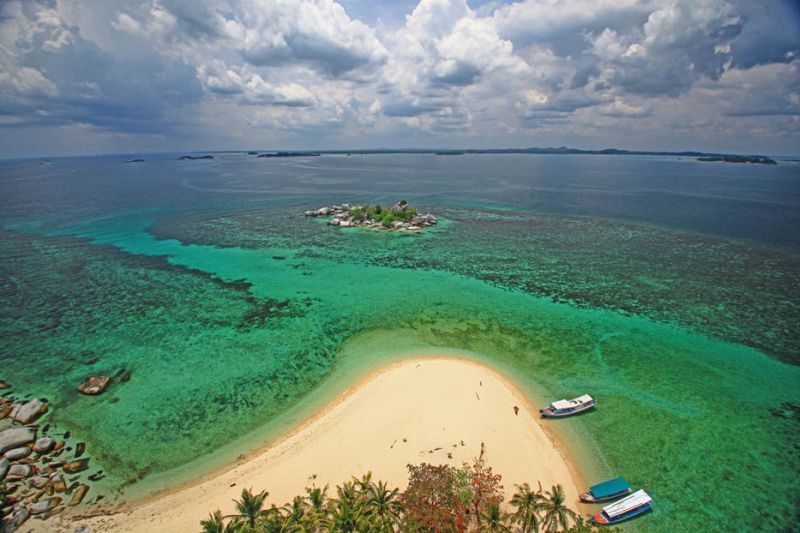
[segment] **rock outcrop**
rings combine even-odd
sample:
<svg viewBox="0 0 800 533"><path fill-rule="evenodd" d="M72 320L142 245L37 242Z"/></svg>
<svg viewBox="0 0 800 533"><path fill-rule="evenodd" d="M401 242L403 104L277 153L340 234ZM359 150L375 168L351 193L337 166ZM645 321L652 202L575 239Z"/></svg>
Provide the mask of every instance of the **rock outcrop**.
<svg viewBox="0 0 800 533"><path fill-rule="evenodd" d="M54 448L55 444L55 440L50 437L43 437L35 442L33 449L37 454L45 454L49 452Z"/></svg>
<svg viewBox="0 0 800 533"><path fill-rule="evenodd" d="M22 447L16 448L6 451L3 456L10 461L16 461L23 458L28 457L31 453L31 448L26 446Z"/></svg>
<svg viewBox="0 0 800 533"><path fill-rule="evenodd" d="M36 436L36 433L34 429L27 427L12 427L0 432L0 453L5 453L6 451L26 445L34 441Z"/></svg>
<svg viewBox="0 0 800 533"><path fill-rule="evenodd" d="M85 485L80 485L74 492L68 506L75 506L80 504L83 500L86 494L89 490L89 486Z"/></svg>
<svg viewBox="0 0 800 533"><path fill-rule="evenodd" d="M78 386L78 391L86 395L98 395L104 392L110 384L111 380L110 376L100 375L98 376L90 376L85 382Z"/></svg>
<svg viewBox="0 0 800 533"><path fill-rule="evenodd" d="M39 425L22 425L32 423L48 410L48 401L43 399L25 401L10 396L0 397L0 419L3 419L0 431L0 482L5 488L7 497L0 499L0 512L3 518L3 525L0 531L17 531L32 515L41 520L46 520L64 511L66 507L62 501L70 495L69 505L80 505L89 489L88 481L97 481L102 478L102 470L93 473L85 472L89 467L90 457L81 457L86 451L86 443L78 442L74 449L68 442L70 431L59 432L55 439L50 424ZM103 389L108 383L107 378L99 383ZM43 434L37 441L37 432Z"/></svg>
<svg viewBox="0 0 800 533"><path fill-rule="evenodd" d="M89 459L84 458L79 460L67 462L63 464L62 468L65 473L71 474L80 472L88 468Z"/></svg>
<svg viewBox="0 0 800 533"><path fill-rule="evenodd" d="M29 424L35 421L49 409L46 403L38 399L34 399L27 402L19 404L15 404L11 412L11 416L13 419L21 424Z"/></svg>
<svg viewBox="0 0 800 533"><path fill-rule="evenodd" d="M54 497L38 501L30 506L29 510L32 515L36 515L44 513L56 508L62 501L62 498L58 497Z"/></svg>

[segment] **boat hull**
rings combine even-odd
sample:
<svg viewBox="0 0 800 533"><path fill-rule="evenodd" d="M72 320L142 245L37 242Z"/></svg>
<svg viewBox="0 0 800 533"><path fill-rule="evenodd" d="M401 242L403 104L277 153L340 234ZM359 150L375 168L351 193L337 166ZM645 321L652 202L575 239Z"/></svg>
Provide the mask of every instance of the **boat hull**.
<svg viewBox="0 0 800 533"><path fill-rule="evenodd" d="M550 408L543 408L539 411L542 417L547 418L561 418L571 416L585 412L595 407L596 403L594 402L586 406L582 407L566 412L559 412L554 410Z"/></svg>
<svg viewBox="0 0 800 533"><path fill-rule="evenodd" d="M612 495L602 497L600 498L596 498L589 493L585 493L580 496L580 500L585 503L597 503L606 502L618 499L631 494L632 492L630 488L626 490Z"/></svg>
<svg viewBox="0 0 800 533"><path fill-rule="evenodd" d="M603 515L602 512L596 514L591 520L597 525L611 525L620 523L644 514L652 510L652 502L632 510L624 514L610 519Z"/></svg>

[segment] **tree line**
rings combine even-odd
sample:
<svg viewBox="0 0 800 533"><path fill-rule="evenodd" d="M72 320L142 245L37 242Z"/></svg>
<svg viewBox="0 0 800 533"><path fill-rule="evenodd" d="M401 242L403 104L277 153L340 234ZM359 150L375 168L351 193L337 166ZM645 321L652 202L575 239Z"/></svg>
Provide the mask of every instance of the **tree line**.
<svg viewBox="0 0 800 533"><path fill-rule="evenodd" d="M460 467L426 464L408 465L409 476L406 491L388 487L384 481L373 481L371 471L360 478L355 477L335 487L335 493L330 493L328 486L305 488L305 495L299 495L283 506L266 506L267 490L256 494L251 489L244 489L239 499L234 499L235 513L225 515L218 509L201 521L202 533L365 532L436 532L595 533L599 530L567 506L563 486L556 485L545 491L540 485L535 491L528 483L518 485L507 506L502 505L504 497L501 476L485 463L483 446L478 457Z"/></svg>

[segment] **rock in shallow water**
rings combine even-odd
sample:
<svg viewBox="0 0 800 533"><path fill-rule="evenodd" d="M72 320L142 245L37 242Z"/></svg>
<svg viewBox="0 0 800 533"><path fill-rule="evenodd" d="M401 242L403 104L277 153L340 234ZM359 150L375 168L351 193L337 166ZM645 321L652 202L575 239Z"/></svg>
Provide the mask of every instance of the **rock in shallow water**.
<svg viewBox="0 0 800 533"><path fill-rule="evenodd" d="M26 446L12 449L5 452L4 455L9 461L15 461L26 457L31 454L31 449Z"/></svg>
<svg viewBox="0 0 800 533"><path fill-rule="evenodd" d="M69 503L69 506L75 506L80 504L89 490L89 485L80 485L75 491Z"/></svg>
<svg viewBox="0 0 800 533"><path fill-rule="evenodd" d="M10 466L6 475L6 479L20 479L25 478L29 476L34 472L33 468L29 465L23 464L15 464Z"/></svg>
<svg viewBox="0 0 800 533"><path fill-rule="evenodd" d="M65 463L62 468L64 472L72 474L80 472L88 468L89 459L87 458L82 459Z"/></svg>
<svg viewBox="0 0 800 533"><path fill-rule="evenodd" d="M9 516L6 520L6 531L14 531L20 527L26 521L27 521L30 515L27 509L24 505L20 504L14 507L14 510Z"/></svg>
<svg viewBox="0 0 800 533"><path fill-rule="evenodd" d="M39 454L44 454L48 452L54 448L55 442L51 437L43 437L36 441L33 448L34 451Z"/></svg>
<svg viewBox="0 0 800 533"><path fill-rule="evenodd" d="M49 511L53 509L58 506L61 502L63 498L57 497L53 497L34 503L29 509L31 514L35 515L44 513Z"/></svg>
<svg viewBox="0 0 800 533"><path fill-rule="evenodd" d="M101 375L99 376L90 376L85 382L78 386L78 391L87 395L98 395L105 391L109 384L111 379L109 376Z"/></svg>
<svg viewBox="0 0 800 533"><path fill-rule="evenodd" d="M34 399L25 403L16 405L12 411L12 417L18 422L22 424L28 424L34 421L47 411L48 407L46 403L38 399Z"/></svg>
<svg viewBox="0 0 800 533"><path fill-rule="evenodd" d="M34 441L36 434L34 429L26 427L14 427L1 431L0 432L0 453L3 453L9 450L23 446Z"/></svg>
<svg viewBox="0 0 800 533"><path fill-rule="evenodd" d="M37 475L30 478L28 481L30 485L37 489L42 489L50 483L50 479L48 477L44 476Z"/></svg>
<svg viewBox="0 0 800 533"><path fill-rule="evenodd" d="M53 490L58 493L62 493L66 491L67 487L66 488L66 483L63 477L59 474L55 474L50 476L52 483Z"/></svg>

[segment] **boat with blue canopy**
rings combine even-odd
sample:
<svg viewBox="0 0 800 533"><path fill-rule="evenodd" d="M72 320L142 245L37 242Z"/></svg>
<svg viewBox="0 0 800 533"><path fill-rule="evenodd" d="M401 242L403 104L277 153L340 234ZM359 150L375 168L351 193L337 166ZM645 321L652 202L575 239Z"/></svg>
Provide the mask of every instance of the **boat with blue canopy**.
<svg viewBox="0 0 800 533"><path fill-rule="evenodd" d="M623 499L605 507L593 517L593 522L599 525L616 524L643 514L652 510L652 498L643 490L639 490Z"/></svg>
<svg viewBox="0 0 800 533"><path fill-rule="evenodd" d="M591 486L588 491L580 496L581 501L589 503L595 503L613 500L629 494L633 491L624 478L618 477L611 480Z"/></svg>
<svg viewBox="0 0 800 533"><path fill-rule="evenodd" d="M544 417L563 417L573 415L590 409L596 405L596 400L587 393L571 400L560 400L552 402L548 407L540 409L540 414Z"/></svg>

